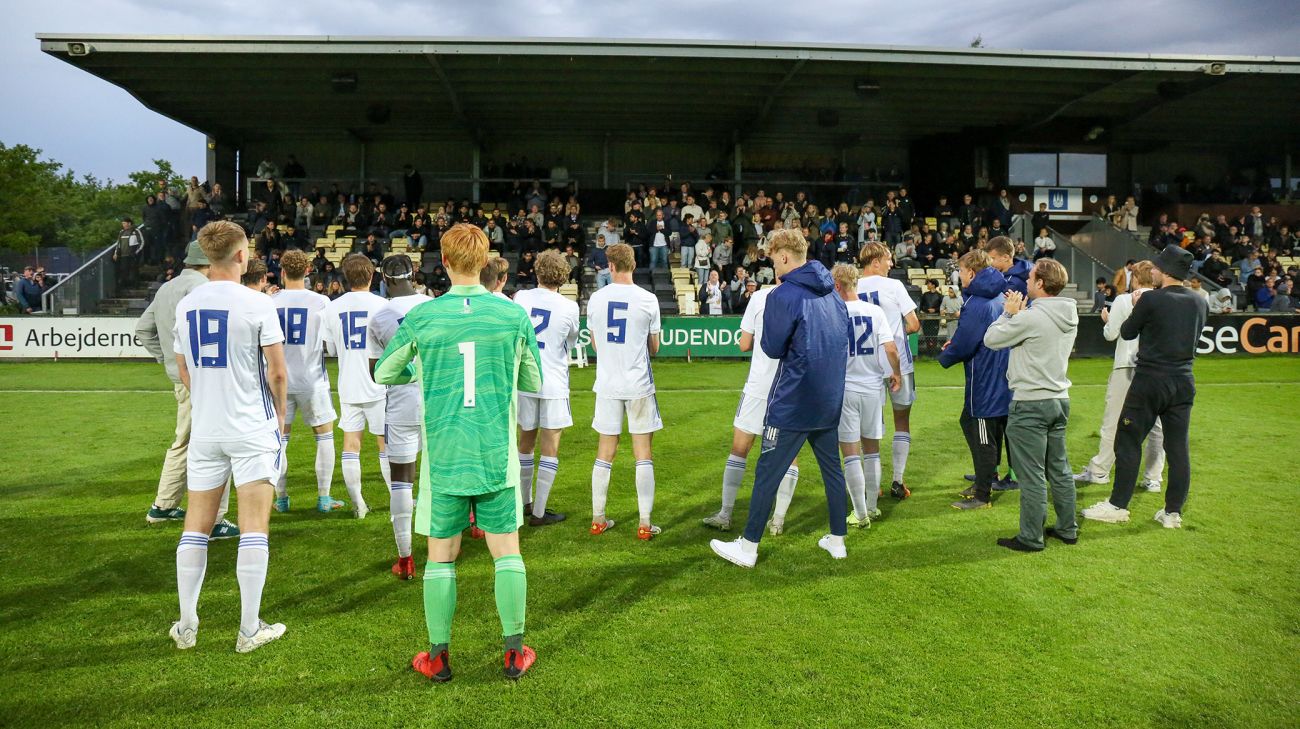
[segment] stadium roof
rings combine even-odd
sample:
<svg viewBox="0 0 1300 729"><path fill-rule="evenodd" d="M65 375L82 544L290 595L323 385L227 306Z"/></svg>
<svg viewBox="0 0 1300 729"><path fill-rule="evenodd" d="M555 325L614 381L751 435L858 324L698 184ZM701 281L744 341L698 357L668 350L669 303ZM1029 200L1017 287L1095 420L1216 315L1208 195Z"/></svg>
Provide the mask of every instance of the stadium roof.
<svg viewBox="0 0 1300 729"><path fill-rule="evenodd" d="M216 138L233 142L287 138L446 141L519 134L549 137L732 138L778 142L830 138L841 144L902 144L934 134L995 129L1008 141L1083 142L1104 134L1107 143L1136 150L1173 143L1179 146L1277 149L1300 138L1300 57L1201 56L704 41L296 36L147 36L40 33L41 50L125 89L148 108ZM72 55L73 44L84 44L85 55Z"/></svg>

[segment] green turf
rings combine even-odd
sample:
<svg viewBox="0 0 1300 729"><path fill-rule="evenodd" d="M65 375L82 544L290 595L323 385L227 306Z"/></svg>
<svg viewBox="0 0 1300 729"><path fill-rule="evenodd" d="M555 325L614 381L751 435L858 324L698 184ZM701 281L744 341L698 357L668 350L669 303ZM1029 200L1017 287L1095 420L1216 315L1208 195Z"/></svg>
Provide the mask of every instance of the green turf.
<svg viewBox="0 0 1300 729"><path fill-rule="evenodd" d="M239 616L233 541L212 544L197 650L180 654L164 634L176 614L174 552L179 526L143 524L174 415L170 388L156 365L65 362L0 366L9 422L0 437L7 473L0 496L0 726L247 726L526 725L1071 727L1096 726L1296 726L1300 710L1300 584L1293 409L1300 395L1300 368L1294 358L1199 360L1200 387L1192 428L1194 480L1183 531L1166 531L1150 520L1161 498L1139 493L1128 526L1084 524L1080 544L1024 556L993 545L1017 530L1016 494L1003 495L992 510L959 514L948 507L971 467L957 424L961 375L923 362L908 479L916 495L902 504L882 499L886 517L867 532L849 534L849 560L833 563L814 543L826 529L823 492L808 454L785 537L764 539L758 569L743 572L711 555L700 519L715 509L743 363L659 363L656 367L666 431L656 441L659 540L636 541L632 459L625 449L615 462L608 514L624 522L600 539L586 535L595 436L589 428L592 369L574 373L574 427L565 438L552 506L572 516L564 525L525 533L523 548L529 572L529 640L540 662L518 686L501 679L490 561L481 542L468 544L459 569L459 606L453 637L455 681L432 687L407 666L424 639L419 583L391 579L392 535L382 507L364 522L312 511L311 438L298 437L291 447L293 513L272 516L272 560L262 614L289 626L285 639L244 657L232 651ZM1075 361L1071 463L1093 455L1108 361ZM387 504L370 448L363 456L370 504ZM1105 497L1105 487L1092 486L1080 493L1081 507Z"/></svg>

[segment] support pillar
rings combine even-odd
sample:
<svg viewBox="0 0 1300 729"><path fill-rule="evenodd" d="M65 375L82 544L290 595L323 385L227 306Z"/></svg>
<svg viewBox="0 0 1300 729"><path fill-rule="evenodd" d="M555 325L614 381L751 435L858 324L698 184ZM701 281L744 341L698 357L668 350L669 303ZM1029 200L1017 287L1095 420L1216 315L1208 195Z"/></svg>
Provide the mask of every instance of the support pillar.
<svg viewBox="0 0 1300 729"><path fill-rule="evenodd" d="M480 201L480 189L481 147L478 142L474 142L472 152L471 178L472 182L471 199L476 206Z"/></svg>
<svg viewBox="0 0 1300 729"><path fill-rule="evenodd" d="M742 170L743 166L742 145L737 136L733 144L733 177L734 181L733 200L739 199L742 193Z"/></svg>

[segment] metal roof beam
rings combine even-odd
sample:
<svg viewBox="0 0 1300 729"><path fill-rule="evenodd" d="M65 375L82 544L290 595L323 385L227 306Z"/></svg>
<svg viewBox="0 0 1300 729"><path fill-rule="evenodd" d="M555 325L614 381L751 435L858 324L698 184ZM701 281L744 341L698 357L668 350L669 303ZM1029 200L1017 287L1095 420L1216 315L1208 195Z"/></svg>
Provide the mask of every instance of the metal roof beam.
<svg viewBox="0 0 1300 729"><path fill-rule="evenodd" d="M482 145L485 137L484 130L468 118L459 96L438 58L436 53L425 53L424 57L439 79L447 93L454 116L460 121L466 131L477 144Z"/></svg>

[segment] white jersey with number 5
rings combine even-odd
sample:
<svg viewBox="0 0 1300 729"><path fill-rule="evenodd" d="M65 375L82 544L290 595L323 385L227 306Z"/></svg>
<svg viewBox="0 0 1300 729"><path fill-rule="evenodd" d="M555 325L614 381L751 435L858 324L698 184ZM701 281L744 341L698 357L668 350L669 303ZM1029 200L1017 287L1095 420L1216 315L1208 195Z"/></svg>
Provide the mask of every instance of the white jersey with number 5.
<svg viewBox="0 0 1300 729"><path fill-rule="evenodd" d="M262 347L284 342L272 298L230 281L215 281L200 285L177 303L174 333L174 353L184 356L189 375L192 412L191 440L208 442L239 441L262 438L266 432L277 430L278 423L271 395L266 383Z"/></svg>
<svg viewBox="0 0 1300 729"><path fill-rule="evenodd" d="M542 366L542 389L540 393L520 393L521 396L545 399L565 399L569 397L569 352L573 347L579 334L580 318L578 305L555 291L540 287L517 292L513 301L528 313L535 329Z"/></svg>
<svg viewBox="0 0 1300 729"><path fill-rule="evenodd" d="M742 391L746 397L765 400L769 397L772 384L779 362L766 355L761 346L764 313L767 297L775 287L768 286L755 292L746 307L740 326L741 330L753 336L753 346L748 376Z"/></svg>
<svg viewBox="0 0 1300 729"><path fill-rule="evenodd" d="M601 397L626 400L644 398L655 392L648 348L648 337L661 331L661 317L658 299L654 294L635 284L608 284L591 295L587 307L588 324L597 359L594 392Z"/></svg>
<svg viewBox="0 0 1300 729"><path fill-rule="evenodd" d="M330 302L328 298L312 291L295 289L279 291L273 298L282 332L285 337L285 356L288 379L288 394L308 394L322 388L328 390L329 383L324 364L324 352L320 337L321 313Z"/></svg>
<svg viewBox="0 0 1300 729"><path fill-rule="evenodd" d="M905 326L905 317L917 309L903 282L884 276L870 276L859 279L857 288L858 298L874 304L883 309L894 336L900 359L900 374L908 374L915 371Z"/></svg>
<svg viewBox="0 0 1300 729"><path fill-rule="evenodd" d="M339 359L338 394L341 403L354 404L377 402L385 399L385 388L375 383L370 371L367 344L369 319L388 304L387 300L368 291L347 293L327 305L323 312L321 331L327 352Z"/></svg>
<svg viewBox="0 0 1300 729"><path fill-rule="evenodd" d="M419 305L432 300L430 296L419 294L391 298L387 304L370 318L367 337L367 358L378 360L409 311ZM388 387L386 392L385 423L395 425L421 425L423 398L419 382L412 383Z"/></svg>
<svg viewBox="0 0 1300 729"><path fill-rule="evenodd" d="M883 348L884 343L892 341L893 333L883 309L867 301L856 300L846 302L852 332L849 342L849 356L845 382L845 391L866 394L875 394L880 392L885 377L892 372Z"/></svg>

